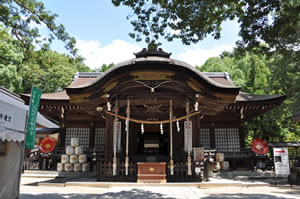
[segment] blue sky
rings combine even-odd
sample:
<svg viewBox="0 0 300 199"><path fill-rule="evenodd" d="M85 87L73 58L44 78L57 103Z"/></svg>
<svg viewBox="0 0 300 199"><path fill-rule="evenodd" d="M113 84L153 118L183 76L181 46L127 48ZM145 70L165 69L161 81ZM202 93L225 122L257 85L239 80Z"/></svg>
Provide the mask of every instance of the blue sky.
<svg viewBox="0 0 300 199"><path fill-rule="evenodd" d="M77 47L79 50L79 54L86 58L85 63L92 68L98 67L103 64L116 63L129 59L134 58L133 53L138 51L147 46L144 42L137 42L128 35L133 29L130 23L125 17L132 12L129 8L122 6L118 7L114 7L110 0L63 0L43 0L46 9L59 15L56 21L64 25L68 33L75 37L77 41ZM172 52L172 58L187 62L192 65L202 65L206 59L213 56L218 56L223 50L231 50L234 46L237 38L239 28L237 22L224 22L220 40L215 40L209 36L204 40L195 45L186 46L182 44L180 40L176 40L171 43L161 39L163 49L168 52ZM61 42L56 42L52 45L52 49L62 52L66 52Z"/></svg>

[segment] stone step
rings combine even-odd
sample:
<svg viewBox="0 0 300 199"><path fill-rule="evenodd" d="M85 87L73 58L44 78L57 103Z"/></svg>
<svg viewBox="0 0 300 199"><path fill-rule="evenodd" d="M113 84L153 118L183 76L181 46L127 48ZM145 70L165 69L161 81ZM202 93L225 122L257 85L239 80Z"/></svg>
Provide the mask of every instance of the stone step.
<svg viewBox="0 0 300 199"><path fill-rule="evenodd" d="M60 173L57 171L50 171L46 170L48 171L44 170L24 170L24 174L32 174L39 175L37 174L48 175L57 175Z"/></svg>
<svg viewBox="0 0 300 199"><path fill-rule="evenodd" d="M166 180L164 179L141 179L137 180L137 183L152 183L165 184L166 182Z"/></svg>
<svg viewBox="0 0 300 199"><path fill-rule="evenodd" d="M249 179L251 178L256 179L271 178L275 176L274 171L263 171L265 172L259 171L220 171L216 173L214 173L215 178L216 177L232 179Z"/></svg>

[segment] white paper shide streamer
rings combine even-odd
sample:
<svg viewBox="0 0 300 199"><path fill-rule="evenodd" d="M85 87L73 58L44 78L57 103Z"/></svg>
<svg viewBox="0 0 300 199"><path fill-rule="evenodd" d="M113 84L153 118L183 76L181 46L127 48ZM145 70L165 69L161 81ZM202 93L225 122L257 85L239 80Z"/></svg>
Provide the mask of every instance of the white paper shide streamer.
<svg viewBox="0 0 300 199"><path fill-rule="evenodd" d="M144 124L142 122L141 127L141 134L145 133L144 132Z"/></svg>
<svg viewBox="0 0 300 199"><path fill-rule="evenodd" d="M178 119L176 122L177 130L177 132L180 132L180 127Z"/></svg>

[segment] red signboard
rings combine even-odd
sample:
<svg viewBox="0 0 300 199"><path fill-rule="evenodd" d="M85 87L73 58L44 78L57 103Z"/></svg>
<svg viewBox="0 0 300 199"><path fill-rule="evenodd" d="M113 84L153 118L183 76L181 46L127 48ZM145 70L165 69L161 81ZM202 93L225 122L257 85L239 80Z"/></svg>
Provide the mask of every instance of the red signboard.
<svg viewBox="0 0 300 199"><path fill-rule="evenodd" d="M55 139L48 137L44 138L44 139L40 141L39 146L39 151L42 153L49 153L53 151L55 147L56 143Z"/></svg>
<svg viewBox="0 0 300 199"><path fill-rule="evenodd" d="M268 151L268 146L266 141L260 138L256 138L252 141L251 145L252 151L258 154L266 154Z"/></svg>

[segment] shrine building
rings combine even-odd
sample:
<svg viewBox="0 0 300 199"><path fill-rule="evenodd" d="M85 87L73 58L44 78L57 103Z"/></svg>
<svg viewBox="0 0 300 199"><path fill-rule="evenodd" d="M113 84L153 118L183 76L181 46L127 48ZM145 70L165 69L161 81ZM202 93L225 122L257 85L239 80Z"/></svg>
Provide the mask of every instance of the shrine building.
<svg viewBox="0 0 300 199"><path fill-rule="evenodd" d="M42 94L40 102L39 112L60 123L60 128L57 151L62 150L66 146L70 145L71 138L76 137L80 139L80 143L88 153L88 157L93 159L98 180L113 180L130 181L143 180L142 170L145 169L151 172L159 171L148 180L162 178L167 181L192 181L197 179L195 148L203 147L207 150L215 149L217 153L223 153L225 160L229 162L230 169L235 169L241 167L250 167L253 156L252 150L245 147L245 140L244 123L271 110L283 102L286 96L270 95L259 95L241 92L240 88L233 84L228 73L224 72L201 72L189 64L170 58L170 54L161 50L153 51L145 49L135 54L136 58L117 64L104 73L88 72L80 72L76 74L72 83L62 92ZM28 104L30 95L23 94L22 97Z"/></svg>

